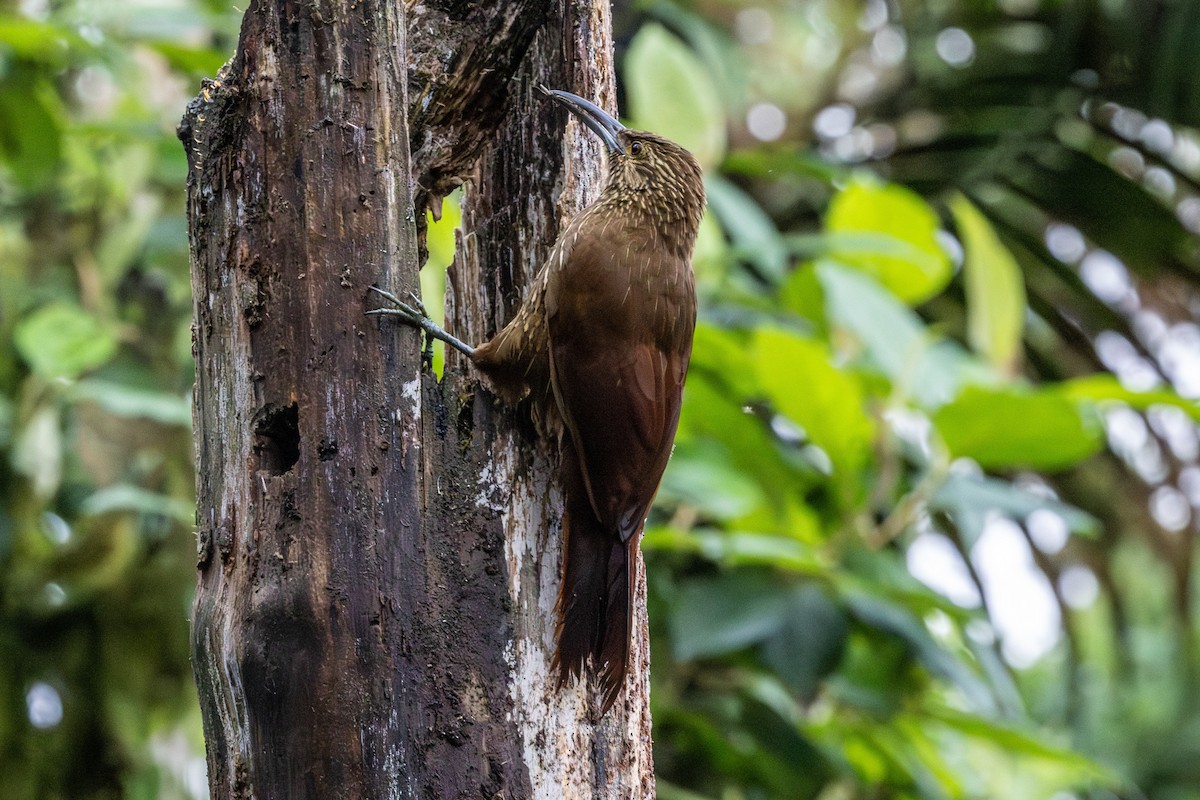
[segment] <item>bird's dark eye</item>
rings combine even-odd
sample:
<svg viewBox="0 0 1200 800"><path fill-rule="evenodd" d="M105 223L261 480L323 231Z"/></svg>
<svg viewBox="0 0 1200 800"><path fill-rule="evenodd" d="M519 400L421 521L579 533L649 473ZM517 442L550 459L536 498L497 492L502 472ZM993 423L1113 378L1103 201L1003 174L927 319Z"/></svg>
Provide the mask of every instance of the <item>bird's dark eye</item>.
<svg viewBox="0 0 1200 800"><path fill-rule="evenodd" d="M644 148L641 142L635 140L630 147L630 153L634 156L640 156L643 152Z"/></svg>

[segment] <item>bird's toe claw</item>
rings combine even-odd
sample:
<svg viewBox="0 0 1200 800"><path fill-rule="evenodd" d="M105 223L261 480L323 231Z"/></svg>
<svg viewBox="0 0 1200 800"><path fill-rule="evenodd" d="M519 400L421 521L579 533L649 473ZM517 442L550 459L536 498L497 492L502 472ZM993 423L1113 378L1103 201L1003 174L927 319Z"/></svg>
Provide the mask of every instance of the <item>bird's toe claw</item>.
<svg viewBox="0 0 1200 800"><path fill-rule="evenodd" d="M403 303L397 296L390 292L374 285L368 287L369 290L378 294L393 304L399 305Z"/></svg>
<svg viewBox="0 0 1200 800"><path fill-rule="evenodd" d="M390 303L392 307L377 308L366 311L367 315L398 317L417 327L422 327L424 321L430 319L428 312L419 298L412 292L407 292L413 304L404 301L394 294L388 291L375 286L370 286L369 289L382 297Z"/></svg>
<svg viewBox="0 0 1200 800"><path fill-rule="evenodd" d="M432 361L432 340L437 339L443 341L469 357L473 356L475 349L447 332L432 319L420 298L414 292L407 292L412 304L405 301L390 292L372 285L369 289L387 300L389 306L367 310L365 314L375 316L385 316L394 317L423 332L426 340L423 355L427 363Z"/></svg>
<svg viewBox="0 0 1200 800"><path fill-rule="evenodd" d="M420 315L426 318L431 318L421 299L413 292L408 292L409 297L412 301L413 306L419 311Z"/></svg>

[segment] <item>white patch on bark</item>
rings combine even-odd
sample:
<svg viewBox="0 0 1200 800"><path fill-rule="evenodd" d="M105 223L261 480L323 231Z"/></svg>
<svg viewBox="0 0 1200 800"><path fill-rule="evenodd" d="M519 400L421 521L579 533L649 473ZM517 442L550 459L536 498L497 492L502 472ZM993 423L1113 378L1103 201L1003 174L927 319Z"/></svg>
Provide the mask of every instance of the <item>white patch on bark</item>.
<svg viewBox="0 0 1200 800"><path fill-rule="evenodd" d="M388 800L402 800L408 798L417 797L419 793L411 772L407 767L403 741L401 737L396 737L393 745L389 747L384 757L384 771L391 779L387 787L387 794ZM393 704L390 714L388 728L389 733L399 731L401 727L398 715L397 706ZM407 777L406 786L402 789L400 782L400 775Z"/></svg>
<svg viewBox="0 0 1200 800"><path fill-rule="evenodd" d="M401 396L408 400L412 403L412 417L419 420L421 409L420 403L421 387L421 380L419 376L401 386Z"/></svg>
<svg viewBox="0 0 1200 800"><path fill-rule="evenodd" d="M384 193L384 208L386 212L384 226L385 236L384 259L389 262L394 261L401 249L401 243L404 239L401 234L401 218L405 215L403 209L398 205L396 172L389 163L380 170L380 180ZM385 93L380 99L384 106L383 119L388 120L391 106L389 94Z"/></svg>
<svg viewBox="0 0 1200 800"><path fill-rule="evenodd" d="M499 465L489 463L484 465L477 482L479 490L475 497L475 502L478 507L501 513L506 517L509 510L508 499L506 489L507 482L511 480L512 473L507 464ZM507 460L506 456L502 456L502 460ZM513 566L510 560L510 571Z"/></svg>
<svg viewBox="0 0 1200 800"><path fill-rule="evenodd" d="M650 744L650 717L644 702L648 695L648 647L644 617L645 577L640 557L631 672L641 684L626 690L614 708L598 724L593 721L598 699L585 676L560 689L550 667L555 645L555 604L559 587L562 552L562 498L548 465L520 466L511 454L518 450L511 442L498 441L493 462L482 476L495 491L508 493L501 511L510 595L514 609L514 638L503 654L509 670L515 720L532 789L531 798L550 800L565 797L590 797L620 800L654 797ZM600 750L611 763L596 764L597 742L603 742Z"/></svg>
<svg viewBox="0 0 1200 800"><path fill-rule="evenodd" d="M286 120L287 115L284 111L279 91L273 88L278 85L279 77L279 70L278 59L271 42L268 38L263 41L256 79L263 90L263 96L267 99L268 114L274 119L279 130L287 130Z"/></svg>
<svg viewBox="0 0 1200 800"><path fill-rule="evenodd" d="M555 609L561 558L561 495L549 477L553 472L545 465L531 469L534 479L520 472L510 454L518 449L509 442L497 442L497 455L486 478L497 493L511 487L502 510L510 597L514 605L514 641L503 653L511 675L510 689L516 715L515 726L520 737L534 800L556 800L563 797L619 796L597 791L595 766L591 758L596 730L588 721L590 689L577 683L560 690L551 668L556 621Z"/></svg>
<svg viewBox="0 0 1200 800"><path fill-rule="evenodd" d="M401 408L396 410L396 421L401 427L401 453L403 458L407 455L409 447L414 444L419 445L420 427L422 410L421 405L421 379L419 374L411 380L401 385L401 396L410 403L407 409Z"/></svg>
<svg viewBox="0 0 1200 800"><path fill-rule="evenodd" d="M245 693L241 680L241 674L235 655L236 643L239 639L240 632L236 631L233 616L227 613L223 615L221 627L221 644L218 648L208 647L210 653L222 653L225 663L220 667L228 681L223 685L218 687L218 691L222 690L225 713L220 715L226 740L238 752L234 759L241 760L249 768L253 761L253 749L251 745L251 732L245 713L244 697Z"/></svg>

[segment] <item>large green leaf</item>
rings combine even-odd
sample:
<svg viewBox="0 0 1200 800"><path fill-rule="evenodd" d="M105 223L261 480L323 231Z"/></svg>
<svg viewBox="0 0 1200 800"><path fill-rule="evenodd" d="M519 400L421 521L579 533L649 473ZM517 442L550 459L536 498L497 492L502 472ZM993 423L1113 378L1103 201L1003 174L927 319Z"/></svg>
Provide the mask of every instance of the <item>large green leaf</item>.
<svg viewBox="0 0 1200 800"><path fill-rule="evenodd" d="M824 291L827 313L834 323L849 330L862 344L870 361L907 395L926 408L936 408L953 398L964 384L992 384L998 377L984 364L973 358L956 342L936 338L922 323L918 316L867 275L832 262L820 261L815 266L818 279Z"/></svg>
<svg viewBox="0 0 1200 800"><path fill-rule="evenodd" d="M70 396L75 399L95 402L107 411L118 416L130 418L142 418L163 424L190 427L192 419L190 399L186 396L148 390L95 379L85 379L79 381L72 389Z"/></svg>
<svg viewBox="0 0 1200 800"><path fill-rule="evenodd" d="M866 459L875 427L866 412L863 389L851 373L834 366L825 344L777 328L759 330L754 340L755 360L759 385L776 410L803 428L809 440L823 449L833 464L837 480L848 488L858 483L857 472Z"/></svg>
<svg viewBox="0 0 1200 800"><path fill-rule="evenodd" d="M830 568L829 559L820 551L804 541L815 537L802 535L789 536L737 531L732 532L709 528L693 528L685 531L669 527L648 527L642 542L643 549L647 551L659 550L695 553L713 562L726 567L767 567L812 577L824 577Z"/></svg>
<svg viewBox="0 0 1200 800"><path fill-rule="evenodd" d="M662 502L683 502L716 519L732 519L745 515L764 502L762 487L749 476L736 469L724 456L724 451L716 442L683 442L672 458L664 475L659 497Z"/></svg>
<svg viewBox="0 0 1200 800"><path fill-rule="evenodd" d="M792 591L786 617L779 631L763 644L763 658L802 699L811 700L815 695L822 680L836 668L844 652L849 634L849 626L844 611L821 588L811 584L802 584Z"/></svg>
<svg viewBox="0 0 1200 800"><path fill-rule="evenodd" d="M1072 399L1055 390L987 389L968 387L959 397L933 414L933 424L953 456L970 457L986 468L1028 468L1054 470L1071 466L1100 450L1103 445L1102 428L1092 413Z"/></svg>
<svg viewBox="0 0 1200 800"><path fill-rule="evenodd" d="M1066 747L1046 742L1034 734L1013 727L992 722L978 715L964 713L960 710L934 704L929 704L921 710L922 716L952 728L965 734L1001 748L1009 755L1021 754L1058 763L1080 773L1079 778L1098 778L1114 784L1121 779L1112 770Z"/></svg>
<svg viewBox="0 0 1200 800"><path fill-rule="evenodd" d="M58 302L41 308L19 321L14 332L15 345L19 353L35 372L49 378L65 377L72 378L109 360L117 350L117 339L113 329L77 306L64 302Z"/></svg>
<svg viewBox="0 0 1200 800"><path fill-rule="evenodd" d="M756 387L753 371L748 368L748 343L750 335L747 331L721 328L702 318L697 322L694 334L693 352L690 375L703 375L719 382L727 395L731 395L733 400L748 399ZM687 388L691 390L691 377Z"/></svg>
<svg viewBox="0 0 1200 800"><path fill-rule="evenodd" d="M428 256L426 264L419 274L421 296L434 321L440 324L444 323L447 270L454 259L461 222L461 191L457 190L443 199L438 218L434 219L433 213L428 214L426 241ZM445 343L436 340L433 344L434 355L432 368L439 377L443 374L445 359Z"/></svg>
<svg viewBox="0 0 1200 800"><path fill-rule="evenodd" d="M937 490L930 501L929 509L951 513L966 547L972 546L984 529L989 514L998 511L1021 522L1036 510L1048 510L1062 517L1071 532L1082 535L1097 535L1102 525L1094 516L1066 503L1036 494L1010 482L986 477L954 474L950 476Z"/></svg>
<svg viewBox="0 0 1200 800"><path fill-rule="evenodd" d="M30 19L29 18L0 18L0 46L6 53L28 61L41 62L48 68L59 69L69 60L92 50L91 46L80 36L68 27Z"/></svg>
<svg viewBox="0 0 1200 800"><path fill-rule="evenodd" d="M702 298L711 297L719 288L731 264L730 249L720 224L714 214L709 213L702 217L693 253L692 264L696 276L697 294Z"/></svg>
<svg viewBox="0 0 1200 800"><path fill-rule="evenodd" d="M789 604L788 595L780 590L780 585L762 573L746 571L732 571L711 579L695 579L682 585L669 620L676 659L687 660L712 656L740 649L763 640L779 629L786 617Z"/></svg>
<svg viewBox="0 0 1200 800"><path fill-rule="evenodd" d="M1022 338L1026 301L1023 278L1020 268L1012 254L1001 241L988 221L966 198L959 195L950 203L965 251L964 272L968 316L967 332L970 345L1002 373L1012 374L1015 369Z"/></svg>
<svg viewBox="0 0 1200 800"><path fill-rule="evenodd" d="M684 146L706 167L713 167L720 163L726 151L726 129L725 116L716 87L705 66L682 41L658 24L652 23L642 27L632 40L625 61L625 83L629 97L629 110L634 126L661 134Z"/></svg>
<svg viewBox="0 0 1200 800"><path fill-rule="evenodd" d="M1068 380L1061 384L1062 393L1070 398L1100 403L1107 402L1122 403L1140 411L1145 411L1156 405L1173 407L1185 412L1193 421L1200 422L1200 404L1193 400L1185 398L1168 388L1139 391L1130 389L1122 385L1114 375L1107 373L1101 373Z"/></svg>
<svg viewBox="0 0 1200 800"><path fill-rule="evenodd" d="M937 642L925 625L910 608L886 598L872 595L862 591L851 591L845 597L848 613L862 624L902 640L914 655L930 673L955 684L978 708L986 708L992 704L993 699L982 679L965 664Z"/></svg>
<svg viewBox="0 0 1200 800"><path fill-rule="evenodd" d="M47 80L36 75L31 70L19 69L0 79L0 162L23 188L38 191L54 176L60 165L64 119L61 101Z"/></svg>
<svg viewBox="0 0 1200 800"><path fill-rule="evenodd" d="M754 265L763 278L778 282L782 280L787 263L787 249L774 223L752 197L729 181L718 176L709 175L705 181L709 207L732 242L737 255Z"/></svg>
<svg viewBox="0 0 1200 800"><path fill-rule="evenodd" d="M908 303L920 303L944 289L953 274L949 257L936 238L940 226L936 214L920 196L901 186L856 178L833 198L825 219L825 230L836 237L831 240L829 258L871 275L896 296Z"/></svg>
<svg viewBox="0 0 1200 800"><path fill-rule="evenodd" d="M718 376L710 375L707 367L693 368L685 394L677 445L682 451L693 446L708 447L704 442L720 443L720 459L745 476L752 477L761 490L766 501L754 515L757 519L738 518L738 525L758 530L792 532L803 492L807 483L825 478L796 460L794 451L780 445L760 416L746 412L745 404L752 398L733 393Z"/></svg>

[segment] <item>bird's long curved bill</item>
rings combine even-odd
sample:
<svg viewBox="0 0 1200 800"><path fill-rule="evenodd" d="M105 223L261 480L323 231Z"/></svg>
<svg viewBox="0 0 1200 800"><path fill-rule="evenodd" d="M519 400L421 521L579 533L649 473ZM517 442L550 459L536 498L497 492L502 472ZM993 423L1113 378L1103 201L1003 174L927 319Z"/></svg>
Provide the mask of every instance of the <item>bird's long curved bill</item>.
<svg viewBox="0 0 1200 800"><path fill-rule="evenodd" d="M577 95L561 90L542 89L547 95L561 104L581 119L586 126L598 135L610 152L625 154L625 148L617 136L618 132L626 129L623 125L597 105Z"/></svg>

